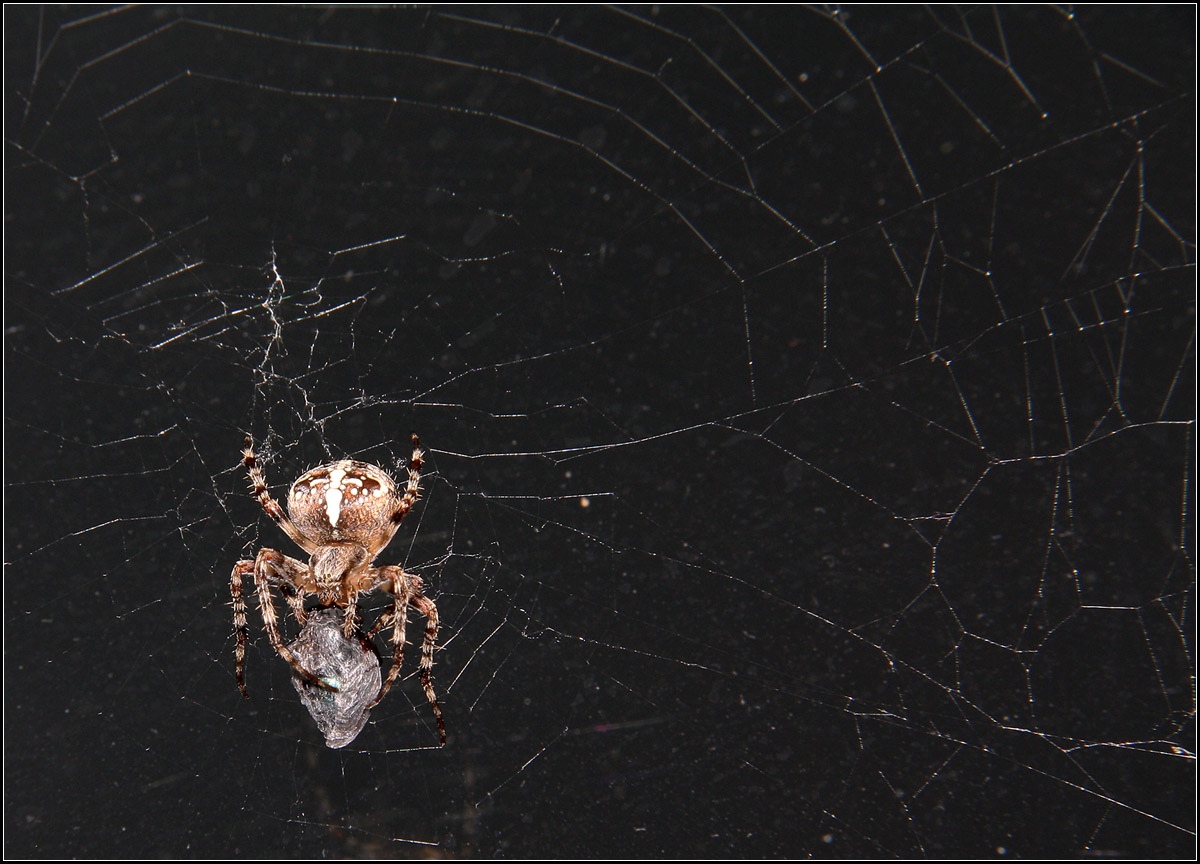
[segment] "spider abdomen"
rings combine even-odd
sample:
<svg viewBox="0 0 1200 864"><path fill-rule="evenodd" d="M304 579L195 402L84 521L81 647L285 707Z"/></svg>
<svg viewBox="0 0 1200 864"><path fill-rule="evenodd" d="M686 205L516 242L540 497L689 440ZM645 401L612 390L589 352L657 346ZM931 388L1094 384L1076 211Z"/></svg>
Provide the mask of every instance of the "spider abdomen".
<svg viewBox="0 0 1200 864"><path fill-rule="evenodd" d="M351 460L342 460L320 466L305 473L291 487L287 504L289 515L303 533L320 543L341 540L354 540L365 546L371 545L368 540L384 535L390 536L396 502L396 487L390 476L377 466Z"/></svg>

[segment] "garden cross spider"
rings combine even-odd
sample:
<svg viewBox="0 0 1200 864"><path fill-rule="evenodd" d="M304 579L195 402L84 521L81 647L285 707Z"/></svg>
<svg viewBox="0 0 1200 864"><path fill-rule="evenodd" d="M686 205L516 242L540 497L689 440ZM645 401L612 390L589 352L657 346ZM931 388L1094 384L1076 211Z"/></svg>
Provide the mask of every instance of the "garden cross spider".
<svg viewBox="0 0 1200 864"><path fill-rule="evenodd" d="M401 492L388 474L376 466L352 460L341 460L316 467L299 477L290 487L286 514L269 493L265 479L257 465L251 437L247 435L242 456L254 495L264 510L310 558L307 564L268 547L260 550L255 559L236 562L230 580L236 635L236 678L242 694L248 698L244 680L244 661L247 636L246 609L242 594L242 579L253 574L264 627L272 646L300 676L325 689L337 689L302 666L280 637L270 587L280 589L300 626L306 624L305 597L313 593L322 608L334 606L345 609L343 631L348 639L357 627L357 594L381 589L393 595L393 602L368 634L368 639L390 623L393 628L394 661L370 709L385 697L402 666L408 605L413 606L427 619L419 666L422 685L437 722L441 746L446 742L444 720L430 679L439 620L435 604L422 593L423 580L395 565L375 567L372 562L387 545L418 498L423 453L417 436L413 433L407 483Z"/></svg>

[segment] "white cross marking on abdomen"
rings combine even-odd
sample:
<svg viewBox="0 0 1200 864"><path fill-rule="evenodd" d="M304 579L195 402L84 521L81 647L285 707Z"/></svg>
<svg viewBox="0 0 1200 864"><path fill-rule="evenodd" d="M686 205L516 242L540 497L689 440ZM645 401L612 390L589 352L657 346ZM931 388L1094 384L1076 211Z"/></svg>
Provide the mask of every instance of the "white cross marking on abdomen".
<svg viewBox="0 0 1200 864"><path fill-rule="evenodd" d="M341 488L343 479L346 474L345 470L339 467L332 470L329 477L329 485L326 491L326 512L331 526L336 527L340 516L341 503L343 498L343 493Z"/></svg>

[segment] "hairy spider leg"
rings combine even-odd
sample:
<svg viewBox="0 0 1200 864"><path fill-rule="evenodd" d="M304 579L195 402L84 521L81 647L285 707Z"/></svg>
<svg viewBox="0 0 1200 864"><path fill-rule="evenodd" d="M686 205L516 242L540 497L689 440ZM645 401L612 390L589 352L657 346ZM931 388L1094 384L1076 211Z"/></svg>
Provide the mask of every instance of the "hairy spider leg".
<svg viewBox="0 0 1200 864"><path fill-rule="evenodd" d="M255 580L260 610L269 640L279 655L290 664L297 673L321 688L336 692L337 688L327 683L302 666L283 642L279 632L270 587L275 584L286 595L297 593L284 576L274 575L273 571L285 572L303 567L302 562L291 559L275 550L261 549L254 561L244 560L236 563L231 574L230 586L234 607L235 629L237 633L237 644L235 648L236 671L238 684L243 696L249 698L244 681L244 661L247 632L245 606L242 594L242 578L252 572Z"/></svg>
<svg viewBox="0 0 1200 864"><path fill-rule="evenodd" d="M380 568L383 574L390 575L394 594L392 605L376 624L372 631L372 635L390 620L394 627L392 637L394 649L393 663L382 685L379 693L369 707L373 707L381 701L390 689L400 670L403 662L407 616L403 610L406 610L408 597L408 581L400 568L396 566Z"/></svg>
<svg viewBox="0 0 1200 864"><path fill-rule="evenodd" d="M438 727L441 747L446 744L446 735L443 717L432 683L432 672L434 652L439 625L437 609L433 602L422 594L418 593L409 596L409 603L418 609L426 618L426 628L422 648L420 664L420 676L425 695L433 710Z"/></svg>
<svg viewBox="0 0 1200 864"><path fill-rule="evenodd" d="M245 650L248 634L245 605L242 593L242 580L244 576L252 575L255 563L246 559L236 563L231 574L230 582L236 638L235 657L237 683L244 698L249 698L244 679L244 666Z"/></svg>
<svg viewBox="0 0 1200 864"><path fill-rule="evenodd" d="M422 592L423 584L419 577L405 573L397 566L380 568L381 572L393 571L392 592L395 598L392 605L379 620L368 635L371 639L381 628L393 623L395 628L393 635L395 646L394 661L382 686L379 694L369 707L373 707L384 698L400 671L403 657L404 636L407 619L407 606L411 605L426 617L426 628L421 650L420 671L422 685L427 699L434 713L438 727L441 747L445 745L446 739L444 720L432 681L433 658L439 626L437 608Z"/></svg>
<svg viewBox="0 0 1200 864"><path fill-rule="evenodd" d="M408 479L406 484L405 491L392 516L392 522L397 525L403 520L420 496L420 474L423 463L424 452L420 449L420 440L413 432L411 436L413 449L407 468Z"/></svg>
<svg viewBox="0 0 1200 864"><path fill-rule="evenodd" d="M304 536L296 527L280 506L270 495L265 478L257 464L251 436L247 435L242 453L244 464L248 472L253 493L268 516L301 548L311 555L317 548L316 544Z"/></svg>

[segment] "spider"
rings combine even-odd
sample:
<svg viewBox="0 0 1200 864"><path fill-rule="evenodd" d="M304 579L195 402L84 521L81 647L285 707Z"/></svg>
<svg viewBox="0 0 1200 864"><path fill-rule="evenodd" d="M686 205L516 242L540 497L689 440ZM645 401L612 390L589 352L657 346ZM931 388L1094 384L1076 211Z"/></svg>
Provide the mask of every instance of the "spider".
<svg viewBox="0 0 1200 864"><path fill-rule="evenodd" d="M357 595L379 588L393 595L393 602L367 635L368 640L389 623L393 628L394 661L369 710L388 693L402 666L408 605L412 606L427 619L419 666L422 685L437 722L441 746L446 742L444 720L430 679L439 620L435 604L423 594L423 580L395 565L373 566L374 559L387 546L418 497L423 453L417 435L413 434L407 482L402 491L383 469L350 459L324 464L305 473L290 486L286 514L268 492L267 483L256 462L252 439L247 435L242 455L254 495L264 510L292 540L310 556L307 564L268 547L260 550L254 560L238 560L229 577L236 634L236 678L243 697L249 698L244 679L244 662L247 633L246 609L242 594L242 578L253 575L265 630L273 647L301 677L329 691L338 689L303 667L280 637L271 587L280 589L300 626L306 624L305 596L315 595L321 607L344 608L343 631L348 639L357 629Z"/></svg>

